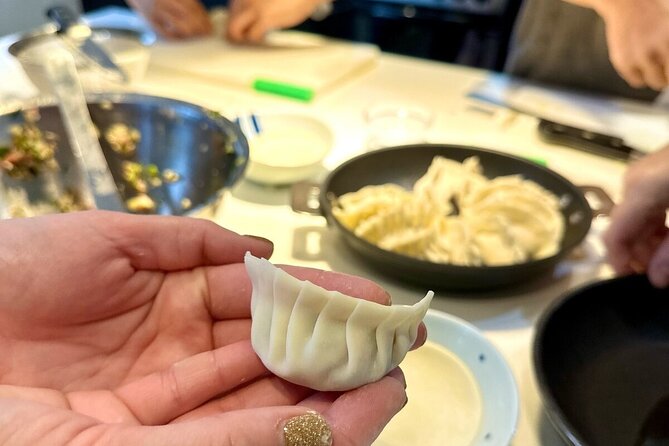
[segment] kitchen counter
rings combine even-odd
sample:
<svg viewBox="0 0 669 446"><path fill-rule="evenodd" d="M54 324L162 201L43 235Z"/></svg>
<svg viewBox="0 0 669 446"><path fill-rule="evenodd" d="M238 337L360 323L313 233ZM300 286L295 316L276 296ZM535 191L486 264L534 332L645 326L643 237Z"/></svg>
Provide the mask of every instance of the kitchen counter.
<svg viewBox="0 0 669 446"><path fill-rule="evenodd" d="M505 109L477 102L467 97L469 91L489 75L486 71L382 53L375 67L347 80L336 88L317 96L311 103L305 103L173 72L151 65L144 79L131 86L133 90L185 100L207 106L228 116L250 111L261 112L292 111L317 116L331 127L335 135L335 148L325 161L323 175L343 161L365 150L366 127L362 111L373 101L390 98L418 103L432 110L436 116L427 136L428 142L468 144L525 156L543 158L550 167L576 184L591 184L600 186L616 199L625 163L542 142L536 133L537 119ZM438 292L431 307L465 319L476 326L492 341L509 363L519 387L520 413L513 445L562 445L561 440L544 414L531 363L531 348L535 322L547 306L569 290L584 283L611 275L611 271L604 262L600 236L607 223L605 218L595 219L589 235L581 247L557 268L553 276L508 290L473 294ZM326 224L323 217L294 213L290 206L290 188L276 188L257 185L244 180L228 195L212 217L220 224L234 231L265 237L275 242L274 262L295 264L327 269L364 276L381 284L391 293L394 303L412 304L424 296L426 289L381 276L352 253Z"/></svg>

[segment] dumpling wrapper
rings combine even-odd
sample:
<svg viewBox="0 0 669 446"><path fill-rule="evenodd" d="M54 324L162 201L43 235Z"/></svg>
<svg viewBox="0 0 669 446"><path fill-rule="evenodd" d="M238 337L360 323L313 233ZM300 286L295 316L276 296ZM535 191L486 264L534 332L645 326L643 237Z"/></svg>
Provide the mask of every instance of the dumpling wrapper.
<svg viewBox="0 0 669 446"><path fill-rule="evenodd" d="M252 321L251 337L253 348L267 368L279 377L296 384L322 391L342 391L352 389L380 379L400 363L416 340L418 328L428 309L434 293L430 290L422 300L411 306L400 305L388 306L348 296L336 291L328 291L310 282L295 278L266 260L246 253L245 264L253 285L251 305Z"/></svg>

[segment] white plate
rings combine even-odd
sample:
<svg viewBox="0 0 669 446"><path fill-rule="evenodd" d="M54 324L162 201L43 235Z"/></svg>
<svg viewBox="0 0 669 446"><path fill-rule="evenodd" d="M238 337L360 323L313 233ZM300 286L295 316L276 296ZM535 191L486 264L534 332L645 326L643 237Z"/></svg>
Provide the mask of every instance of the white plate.
<svg viewBox="0 0 669 446"><path fill-rule="evenodd" d="M401 366L407 378L408 405L389 424L376 441L375 446L415 445L482 446L507 446L515 433L518 415L518 391L511 370L500 353L480 331L466 321L439 311L430 309L424 320L428 330L428 342L422 348L408 354Z"/></svg>

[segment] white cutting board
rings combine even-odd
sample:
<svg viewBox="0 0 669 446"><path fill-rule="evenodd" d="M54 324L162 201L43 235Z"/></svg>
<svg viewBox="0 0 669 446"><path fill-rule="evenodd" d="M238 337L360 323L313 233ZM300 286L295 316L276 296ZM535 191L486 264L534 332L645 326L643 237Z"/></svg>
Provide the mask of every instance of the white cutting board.
<svg viewBox="0 0 669 446"><path fill-rule="evenodd" d="M160 67L192 75L215 82L222 82L251 87L254 81L260 78L311 89L317 94L331 88L342 81L370 69L376 65L380 51L375 45L353 43L296 31L276 31L269 33L264 43L260 45L242 45L230 43L221 37L225 19L223 14L218 17L212 17L217 28L213 36L183 41L158 41L152 49L151 64Z"/></svg>

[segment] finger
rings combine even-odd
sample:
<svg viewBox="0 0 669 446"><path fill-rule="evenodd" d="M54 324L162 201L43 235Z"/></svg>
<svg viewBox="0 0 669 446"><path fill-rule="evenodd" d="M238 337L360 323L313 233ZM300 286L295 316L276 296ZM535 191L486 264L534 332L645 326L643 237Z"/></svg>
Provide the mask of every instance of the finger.
<svg viewBox="0 0 669 446"><path fill-rule="evenodd" d="M188 217L166 216L146 216L100 211L89 211L84 213L88 224L113 242L114 247L124 253L136 269L160 270L171 271L192 268L205 265L219 265L243 261L244 254L248 251L257 256L270 256L273 249L272 243L267 240L253 237L245 237L223 228L210 221ZM64 214L60 223L64 226L71 225L70 220L82 218L74 216L81 213Z"/></svg>
<svg viewBox="0 0 669 446"><path fill-rule="evenodd" d="M421 323L418 327L416 340L415 341L411 348L411 350L417 349L421 346L426 342L428 333L427 334L427 329L424 323L422 321Z"/></svg>
<svg viewBox="0 0 669 446"><path fill-rule="evenodd" d="M666 230L664 225L666 214L662 208L650 209L644 205L638 204L638 200L627 200L614 209L611 218L611 224L605 233L603 238L607 251L607 257L609 262L618 274L625 274L645 271L647 265L651 255L659 242L659 238L663 238Z"/></svg>
<svg viewBox="0 0 669 446"><path fill-rule="evenodd" d="M319 413L323 413L329 409L334 402L341 396L343 392L317 392L306 398L299 403L299 404L309 408Z"/></svg>
<svg viewBox="0 0 669 446"><path fill-rule="evenodd" d="M170 14L175 20L174 24L179 26L180 31L183 33L183 37L188 37L196 35L201 35L211 30L211 24L209 17L205 8L199 1L189 0L183 1L166 2L163 9Z"/></svg>
<svg viewBox="0 0 669 446"><path fill-rule="evenodd" d="M644 86L644 81L642 73L638 66L631 62L634 59L632 54L629 53L618 48L618 45L615 45L609 42L610 58L612 64L620 76L631 86L635 88L640 88Z"/></svg>
<svg viewBox="0 0 669 446"><path fill-rule="evenodd" d="M655 252L649 264L647 273L650 281L655 286L659 288L666 288L669 284L669 236L666 236Z"/></svg>
<svg viewBox="0 0 669 446"><path fill-rule="evenodd" d="M269 376L252 383L220 398L208 402L176 419L175 421L181 422L213 415L220 413L236 410L275 406L295 405L315 392L311 389L288 382L276 376Z"/></svg>
<svg viewBox="0 0 669 446"><path fill-rule="evenodd" d="M637 233L635 241L631 248L632 255L635 272L641 273L646 272L648 266L655 252L664 239L664 232L660 235L657 234L656 226L649 222L646 229L641 233Z"/></svg>
<svg viewBox="0 0 669 446"><path fill-rule="evenodd" d="M234 411L186 422L169 424L164 426L145 426L109 425L106 437L109 446L144 445L179 446L188 445L239 445L272 446L286 444L284 437L284 427L289 420L308 413L306 408L298 406L279 406L265 408ZM316 444L310 442L298 444Z"/></svg>
<svg viewBox="0 0 669 446"><path fill-rule="evenodd" d="M226 37L233 42L243 42L248 29L251 27L256 18L256 13L253 9L247 8L241 8L237 11L233 11L229 18L226 31Z"/></svg>
<svg viewBox="0 0 669 446"><path fill-rule="evenodd" d="M611 217L610 224L603 236L603 240L607 251L607 257L608 261L616 272L620 274L631 272L629 265L632 259L633 246L635 242L635 234L643 230L644 219L639 217L640 210L628 201L624 201L614 208Z"/></svg>
<svg viewBox="0 0 669 446"><path fill-rule="evenodd" d="M375 440L392 417L398 413L404 406L407 400L403 376L398 369L380 380L345 393L341 395L323 415L332 428L333 436L333 443L338 446L370 444Z"/></svg>
<svg viewBox="0 0 669 446"><path fill-rule="evenodd" d="M663 89L667 84L667 80L664 73L664 64L657 53L650 53L641 59L639 66L642 72L644 83L651 88L658 91Z"/></svg>
<svg viewBox="0 0 669 446"><path fill-rule="evenodd" d="M243 264L233 264L212 268L206 268L206 276L209 290L210 290L208 306L213 318L217 320L250 318L250 305L252 286ZM370 280L355 276L309 268L290 266L280 266L288 273L300 280L307 280L328 290L336 290L346 295L379 303L386 305L390 303L390 295L382 288Z"/></svg>
<svg viewBox="0 0 669 446"><path fill-rule="evenodd" d="M264 20L260 19L254 22L247 30L245 34L245 40L252 43L260 43L264 40L266 35L272 28L270 24Z"/></svg>
<svg viewBox="0 0 669 446"><path fill-rule="evenodd" d="M251 381L269 373L251 347L250 341L243 341L215 350L201 353L183 360L162 371L157 372L118 388L114 392L142 424L152 425L165 423L202 404L212 398L233 389L242 383Z"/></svg>
<svg viewBox="0 0 669 446"><path fill-rule="evenodd" d="M187 29L183 19L179 15L168 9L161 9L155 12L155 18L154 22L160 27L166 37L178 39L179 38L187 37Z"/></svg>
<svg viewBox="0 0 669 446"><path fill-rule="evenodd" d="M332 405L344 392L317 392L300 402L300 404L310 408L316 412L323 413L327 411ZM398 366L386 375L397 380L406 388L406 380L403 372Z"/></svg>

